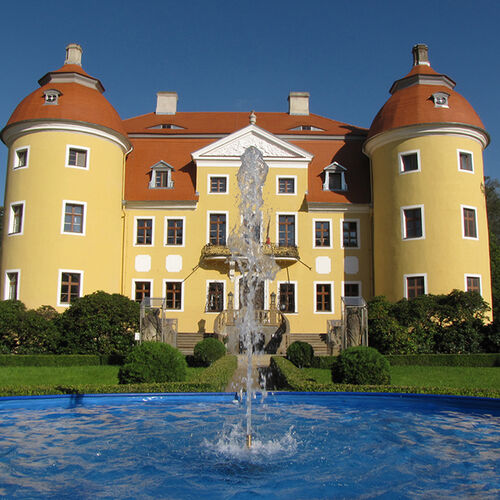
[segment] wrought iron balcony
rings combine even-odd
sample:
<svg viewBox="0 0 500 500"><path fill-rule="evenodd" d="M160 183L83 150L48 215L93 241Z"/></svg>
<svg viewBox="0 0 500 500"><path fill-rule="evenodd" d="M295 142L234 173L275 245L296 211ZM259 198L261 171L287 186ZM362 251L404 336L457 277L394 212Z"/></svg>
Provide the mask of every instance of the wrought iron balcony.
<svg viewBox="0 0 500 500"><path fill-rule="evenodd" d="M300 260L298 249L296 246L282 246L272 243L262 244L263 253L272 257L278 260L288 261L289 260ZM223 245L206 244L202 249L201 254L202 260L216 260L231 258L231 251L227 246Z"/></svg>

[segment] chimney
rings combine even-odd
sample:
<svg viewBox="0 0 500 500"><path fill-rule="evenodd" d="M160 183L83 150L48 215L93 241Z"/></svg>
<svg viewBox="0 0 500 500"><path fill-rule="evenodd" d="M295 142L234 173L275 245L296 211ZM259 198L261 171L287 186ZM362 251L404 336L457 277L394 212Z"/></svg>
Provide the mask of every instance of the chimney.
<svg viewBox="0 0 500 500"><path fill-rule="evenodd" d="M288 97L289 107L289 111L288 111L290 115L309 115L309 92L290 92Z"/></svg>
<svg viewBox="0 0 500 500"><path fill-rule="evenodd" d="M157 96L156 115L176 115L178 96L179 95L175 92L162 91L157 92Z"/></svg>
<svg viewBox="0 0 500 500"><path fill-rule="evenodd" d="M421 65L425 65L430 66L428 55L428 46L424 44L417 44L412 48L413 58L413 66Z"/></svg>
<svg viewBox="0 0 500 500"><path fill-rule="evenodd" d="M81 66L82 53L82 49L80 45L73 43L66 46L66 55L65 64L72 64L76 65Z"/></svg>

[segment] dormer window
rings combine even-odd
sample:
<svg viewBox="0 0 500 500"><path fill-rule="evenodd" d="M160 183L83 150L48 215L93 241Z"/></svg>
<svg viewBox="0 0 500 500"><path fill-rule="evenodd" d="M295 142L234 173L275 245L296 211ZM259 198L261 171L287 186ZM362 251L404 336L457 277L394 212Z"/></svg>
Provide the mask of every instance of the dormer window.
<svg viewBox="0 0 500 500"><path fill-rule="evenodd" d="M63 94L59 91L55 89L51 89L49 90L44 91L44 94L45 104L50 105L57 105L58 103L59 96Z"/></svg>
<svg viewBox="0 0 500 500"><path fill-rule="evenodd" d="M437 92L431 95L436 108L437 107L449 108L448 101L450 94L449 94L445 92Z"/></svg>
<svg viewBox="0 0 500 500"><path fill-rule="evenodd" d="M182 130L185 128L171 123L162 123L164 124L155 125L148 128L151 129L163 129L178 130Z"/></svg>
<svg viewBox="0 0 500 500"><path fill-rule="evenodd" d="M160 161L151 167L151 179L149 185L150 189L158 189L165 188L169 189L174 187L174 184L172 178L173 167L164 161Z"/></svg>
<svg viewBox="0 0 500 500"><path fill-rule="evenodd" d="M323 190L328 191L347 191L347 185L345 181L345 173L347 169L338 163L334 161L333 163L324 168L325 177L323 186Z"/></svg>

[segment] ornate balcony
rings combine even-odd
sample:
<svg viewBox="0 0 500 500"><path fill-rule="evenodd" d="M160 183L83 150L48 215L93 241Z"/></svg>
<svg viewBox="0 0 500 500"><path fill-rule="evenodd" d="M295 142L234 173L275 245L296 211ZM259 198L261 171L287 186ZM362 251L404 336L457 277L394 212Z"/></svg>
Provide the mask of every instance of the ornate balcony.
<svg viewBox="0 0 500 500"><path fill-rule="evenodd" d="M273 257L278 261L296 261L300 259L298 249L296 246L282 246L272 243L262 244L262 249L264 254ZM201 260L219 260L231 258L231 251L227 246L223 245L206 244L202 249L201 254Z"/></svg>

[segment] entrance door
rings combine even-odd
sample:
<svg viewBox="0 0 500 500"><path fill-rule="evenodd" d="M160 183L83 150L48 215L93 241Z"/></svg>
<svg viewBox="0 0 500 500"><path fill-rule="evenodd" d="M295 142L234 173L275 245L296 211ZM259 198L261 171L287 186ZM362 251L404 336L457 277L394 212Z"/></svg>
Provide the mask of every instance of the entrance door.
<svg viewBox="0 0 500 500"><path fill-rule="evenodd" d="M259 281L256 292L255 299L255 310L264 310L265 301L264 286L264 281ZM243 297L248 295L249 289L245 279L240 277L239 286L239 307L241 308L243 304Z"/></svg>

